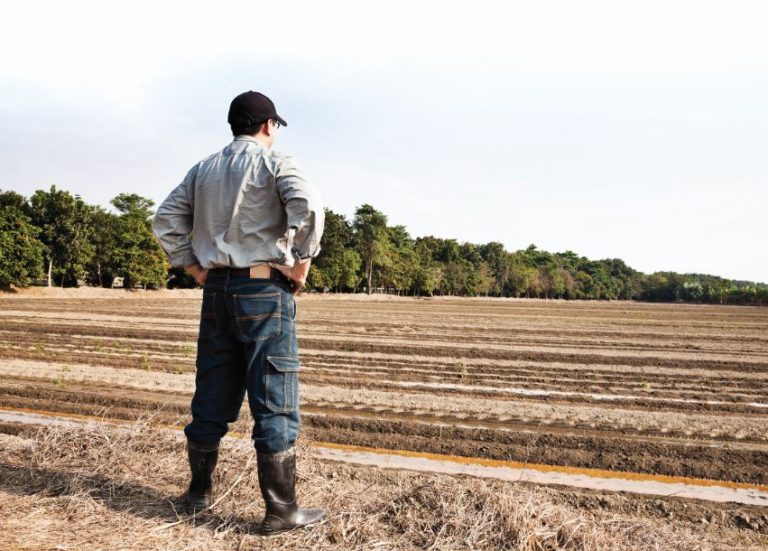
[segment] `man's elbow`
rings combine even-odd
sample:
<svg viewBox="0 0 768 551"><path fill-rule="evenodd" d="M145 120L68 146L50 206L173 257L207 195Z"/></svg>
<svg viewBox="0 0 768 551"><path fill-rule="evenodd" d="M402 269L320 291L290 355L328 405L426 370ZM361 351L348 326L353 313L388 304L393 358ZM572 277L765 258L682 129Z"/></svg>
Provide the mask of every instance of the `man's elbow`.
<svg viewBox="0 0 768 551"><path fill-rule="evenodd" d="M154 235L159 240L162 234L160 223L160 219L157 213L151 218L151 228Z"/></svg>

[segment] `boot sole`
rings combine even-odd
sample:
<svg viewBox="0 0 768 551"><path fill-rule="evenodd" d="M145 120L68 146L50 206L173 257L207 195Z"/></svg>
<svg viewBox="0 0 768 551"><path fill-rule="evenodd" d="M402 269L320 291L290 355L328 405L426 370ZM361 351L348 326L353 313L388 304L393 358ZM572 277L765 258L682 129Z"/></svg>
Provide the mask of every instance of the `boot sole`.
<svg viewBox="0 0 768 551"><path fill-rule="evenodd" d="M266 536L271 536L280 534L294 530L312 527L322 523L327 519L323 518L316 521L310 523L297 525L292 527L285 528L278 530L274 530L268 531L262 528L264 527L259 527L257 531L259 535Z"/></svg>

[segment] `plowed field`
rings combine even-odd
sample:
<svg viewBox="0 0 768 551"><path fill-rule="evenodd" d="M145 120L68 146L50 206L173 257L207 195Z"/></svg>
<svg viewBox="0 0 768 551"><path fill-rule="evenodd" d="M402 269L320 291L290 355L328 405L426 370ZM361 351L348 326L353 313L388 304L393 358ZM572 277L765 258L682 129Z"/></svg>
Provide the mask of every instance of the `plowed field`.
<svg viewBox="0 0 768 551"><path fill-rule="evenodd" d="M691 477L768 486L768 308L725 306L489 299L299 296L297 325L301 362L302 431L317 441L584 468ZM0 298L0 407L132 418L163 405L158 418L166 424L184 425L193 388L200 294L146 293L134 298L121 292L114 298L11 296ZM247 403L238 425L247 432ZM768 522L758 521L758 531L768 531Z"/></svg>

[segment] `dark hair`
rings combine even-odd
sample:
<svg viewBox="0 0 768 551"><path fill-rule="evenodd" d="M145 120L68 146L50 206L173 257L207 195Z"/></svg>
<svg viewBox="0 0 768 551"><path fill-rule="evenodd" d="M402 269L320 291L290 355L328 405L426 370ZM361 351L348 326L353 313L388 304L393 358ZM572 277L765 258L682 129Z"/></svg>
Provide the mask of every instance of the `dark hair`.
<svg viewBox="0 0 768 551"><path fill-rule="evenodd" d="M259 123L251 125L246 125L232 124L230 125L233 136L242 135L242 134L253 135L257 134L261 129L264 123L268 121L268 119Z"/></svg>

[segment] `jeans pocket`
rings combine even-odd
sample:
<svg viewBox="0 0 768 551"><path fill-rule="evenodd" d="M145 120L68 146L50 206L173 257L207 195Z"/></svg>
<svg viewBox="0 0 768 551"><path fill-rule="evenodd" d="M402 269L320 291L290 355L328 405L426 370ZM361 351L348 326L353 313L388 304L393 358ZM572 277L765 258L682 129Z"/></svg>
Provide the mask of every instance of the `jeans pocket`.
<svg viewBox="0 0 768 551"><path fill-rule="evenodd" d="M239 336L246 341L259 341L273 338L281 334L282 315L281 300L281 291L269 290L265 292L258 292L251 294L234 294L235 322Z"/></svg>
<svg viewBox="0 0 768 551"><path fill-rule="evenodd" d="M201 308L199 330L198 336L202 339L208 339L216 337L222 333L216 315L216 311L217 301L215 292L204 292Z"/></svg>
<svg viewBox="0 0 768 551"><path fill-rule="evenodd" d="M298 358L287 356L267 356L265 375L265 388L266 392L265 401L267 408L274 412L288 412L297 411L299 406L299 377L300 363Z"/></svg>

